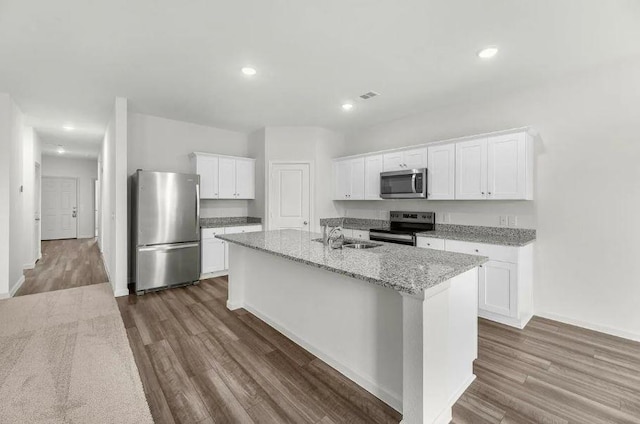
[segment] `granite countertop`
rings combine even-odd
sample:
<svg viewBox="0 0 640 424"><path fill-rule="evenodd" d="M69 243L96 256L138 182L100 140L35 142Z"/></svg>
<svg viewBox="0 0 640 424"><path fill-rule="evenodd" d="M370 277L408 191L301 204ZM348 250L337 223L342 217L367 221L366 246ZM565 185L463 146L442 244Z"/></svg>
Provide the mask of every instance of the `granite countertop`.
<svg viewBox="0 0 640 424"><path fill-rule="evenodd" d="M383 243L378 247L370 249L340 249L334 250L327 248L320 242L313 240L321 237L320 234L305 232L297 230L279 230L215 236L229 242L269 253L298 262L306 264L409 294L418 294L447 280L486 262L488 258L484 257L429 249L421 249L397 244Z"/></svg>
<svg viewBox="0 0 640 424"><path fill-rule="evenodd" d="M200 228L214 228L229 227L249 225L254 225L261 224L261 218L251 217L218 217L214 218L200 218Z"/></svg>
<svg viewBox="0 0 640 424"><path fill-rule="evenodd" d="M433 231L420 232L415 235L420 236L442 239L463 241L508 246L520 247L536 241L536 230L528 229L524 229L493 227L472 226L447 224L436 224L436 229Z"/></svg>

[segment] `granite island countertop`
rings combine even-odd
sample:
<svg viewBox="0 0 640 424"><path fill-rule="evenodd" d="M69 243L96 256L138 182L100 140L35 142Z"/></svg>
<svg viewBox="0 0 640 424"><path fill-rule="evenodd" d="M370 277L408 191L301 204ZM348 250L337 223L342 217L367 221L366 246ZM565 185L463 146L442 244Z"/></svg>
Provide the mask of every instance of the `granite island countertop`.
<svg viewBox="0 0 640 424"><path fill-rule="evenodd" d="M428 249L418 249L414 247L381 242L381 246L370 249L328 249L320 242L313 240L322 237L319 234L294 230L278 230L237 234L217 235L216 237L229 242L337 273L409 294L418 294L445 281L487 262L488 258L479 256Z"/></svg>
<svg viewBox="0 0 640 424"><path fill-rule="evenodd" d="M415 235L425 237L471 242L507 246L521 247L536 241L536 230L529 229L490 227L460 225L448 224L436 224L435 230L418 233Z"/></svg>

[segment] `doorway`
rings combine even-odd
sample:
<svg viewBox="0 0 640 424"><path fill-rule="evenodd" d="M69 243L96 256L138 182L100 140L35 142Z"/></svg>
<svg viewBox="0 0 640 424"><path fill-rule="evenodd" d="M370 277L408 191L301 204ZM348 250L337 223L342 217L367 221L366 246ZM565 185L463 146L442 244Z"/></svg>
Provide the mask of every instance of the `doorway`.
<svg viewBox="0 0 640 424"><path fill-rule="evenodd" d="M77 179L73 178L43 177L41 186L42 194L41 198L42 218L42 240L53 240L77 238Z"/></svg>
<svg viewBox="0 0 640 424"><path fill-rule="evenodd" d="M287 229L311 230L313 197L312 192L312 162L270 162L269 194L268 203L269 207L268 226L270 230Z"/></svg>
<svg viewBox="0 0 640 424"><path fill-rule="evenodd" d="M34 183L34 227L33 254L34 262L37 262L41 257L41 168L40 164L36 162L35 164Z"/></svg>

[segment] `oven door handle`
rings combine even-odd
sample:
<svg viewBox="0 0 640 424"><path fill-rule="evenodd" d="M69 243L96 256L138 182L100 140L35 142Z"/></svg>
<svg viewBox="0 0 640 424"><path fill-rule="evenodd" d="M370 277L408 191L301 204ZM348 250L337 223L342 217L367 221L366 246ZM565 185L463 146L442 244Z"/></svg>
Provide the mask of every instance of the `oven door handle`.
<svg viewBox="0 0 640 424"><path fill-rule="evenodd" d="M392 240L409 241L413 240L413 236L409 235L397 235L386 233L382 233L370 231L370 237L375 237L382 240L386 239L388 240Z"/></svg>
<svg viewBox="0 0 640 424"><path fill-rule="evenodd" d="M412 189L413 193L417 193L416 183L416 179L417 175L414 173L413 175L412 173L411 181Z"/></svg>

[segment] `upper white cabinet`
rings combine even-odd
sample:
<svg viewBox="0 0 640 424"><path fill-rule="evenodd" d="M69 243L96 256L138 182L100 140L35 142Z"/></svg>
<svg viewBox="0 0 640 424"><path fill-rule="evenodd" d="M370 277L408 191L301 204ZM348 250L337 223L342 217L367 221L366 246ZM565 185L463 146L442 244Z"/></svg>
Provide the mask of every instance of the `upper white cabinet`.
<svg viewBox="0 0 640 424"><path fill-rule="evenodd" d="M255 196L255 159L225 156L203 153L193 153L191 156L192 168L194 172L200 175L201 184L200 193L200 199L253 199Z"/></svg>
<svg viewBox="0 0 640 424"><path fill-rule="evenodd" d="M489 199L494 200L533 199L533 145L527 133L523 132L517 132L503 135L498 135L462 142L456 143L456 199Z"/></svg>
<svg viewBox="0 0 640 424"><path fill-rule="evenodd" d="M405 169L418 169L427 167L427 147L419 148L393 152L387 153L383 155L383 172L402 170Z"/></svg>
<svg viewBox="0 0 640 424"><path fill-rule="evenodd" d="M533 200L533 141L527 129L518 129L435 143L423 146L346 158L334 159L335 200L380 200L380 172L427 168L427 200Z"/></svg>
<svg viewBox="0 0 640 424"><path fill-rule="evenodd" d="M255 161L252 159L237 158L235 160L236 198L241 199L253 199L255 196Z"/></svg>
<svg viewBox="0 0 640 424"><path fill-rule="evenodd" d="M457 143L455 147L456 151L456 172L455 183L456 187L455 198L464 200L469 199L486 199L487 187L487 144L486 139L479 139Z"/></svg>
<svg viewBox="0 0 640 424"><path fill-rule="evenodd" d="M527 133L513 133L515 134L500 135L487 138L487 152L488 156L487 165L488 176L487 181L487 196L492 199L532 199L532 161L532 144L527 142L528 138Z"/></svg>
<svg viewBox="0 0 640 424"><path fill-rule="evenodd" d="M432 200L449 200L455 198L455 144L442 144L428 147L427 182L427 199Z"/></svg>
<svg viewBox="0 0 640 424"><path fill-rule="evenodd" d="M193 155L191 159L192 161L192 166L196 174L200 175L200 198L207 199L215 199L219 198L219 158L216 156L199 156Z"/></svg>
<svg viewBox="0 0 640 424"><path fill-rule="evenodd" d="M365 199L370 200L380 200L380 174L383 169L383 155L373 155L365 157Z"/></svg>
<svg viewBox="0 0 640 424"><path fill-rule="evenodd" d="M363 156L359 158L342 160L334 162L335 190L335 200L363 200L365 195L365 160Z"/></svg>

